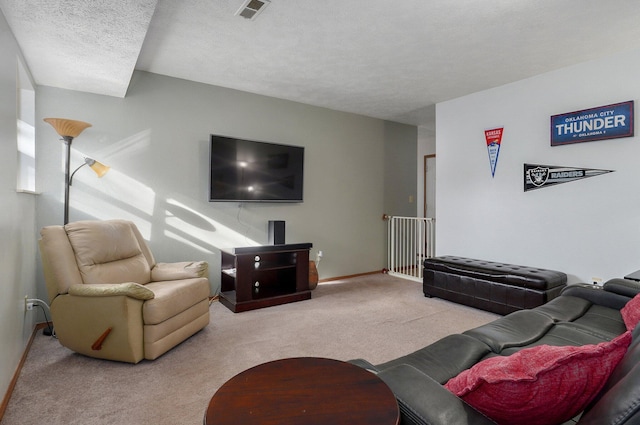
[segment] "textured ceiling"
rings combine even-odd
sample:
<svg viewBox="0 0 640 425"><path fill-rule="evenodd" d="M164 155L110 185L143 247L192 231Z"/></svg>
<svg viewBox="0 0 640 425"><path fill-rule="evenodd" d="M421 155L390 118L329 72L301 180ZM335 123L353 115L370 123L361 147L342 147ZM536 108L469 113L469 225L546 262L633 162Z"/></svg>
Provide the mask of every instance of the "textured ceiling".
<svg viewBox="0 0 640 425"><path fill-rule="evenodd" d="M418 125L432 125L435 103L622 51L640 48L640 2L636 0L455 0L357 0L275 0L253 21L234 15L244 0L118 0L0 0L0 7L16 37L37 84L124 97L134 69L251 92L354 113Z"/></svg>
<svg viewBox="0 0 640 425"><path fill-rule="evenodd" d="M105 0L96 1L76 0L0 0L0 6L19 44L36 84L122 97L125 95L141 48L158 0L113 1Z"/></svg>

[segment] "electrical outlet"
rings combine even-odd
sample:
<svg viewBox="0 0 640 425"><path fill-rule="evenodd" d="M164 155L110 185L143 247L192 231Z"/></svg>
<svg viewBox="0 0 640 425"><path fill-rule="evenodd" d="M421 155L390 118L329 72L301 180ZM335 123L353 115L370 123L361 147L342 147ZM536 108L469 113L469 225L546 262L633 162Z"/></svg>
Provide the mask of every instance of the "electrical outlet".
<svg viewBox="0 0 640 425"><path fill-rule="evenodd" d="M602 278L596 277L592 277L592 284L595 285L602 285Z"/></svg>
<svg viewBox="0 0 640 425"><path fill-rule="evenodd" d="M24 304L25 311L29 311L33 310L35 304L34 300L30 299L29 299L28 295L25 295L24 301L25 305Z"/></svg>

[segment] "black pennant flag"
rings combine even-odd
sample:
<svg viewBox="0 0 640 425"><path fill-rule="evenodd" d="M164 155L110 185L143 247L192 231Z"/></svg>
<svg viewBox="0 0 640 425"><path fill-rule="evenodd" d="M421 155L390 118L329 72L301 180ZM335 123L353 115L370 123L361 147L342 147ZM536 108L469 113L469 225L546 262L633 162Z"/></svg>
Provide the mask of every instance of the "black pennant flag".
<svg viewBox="0 0 640 425"><path fill-rule="evenodd" d="M613 172L613 170L594 169L544 165L536 164L528 164L524 163L524 192L550 186L560 184Z"/></svg>

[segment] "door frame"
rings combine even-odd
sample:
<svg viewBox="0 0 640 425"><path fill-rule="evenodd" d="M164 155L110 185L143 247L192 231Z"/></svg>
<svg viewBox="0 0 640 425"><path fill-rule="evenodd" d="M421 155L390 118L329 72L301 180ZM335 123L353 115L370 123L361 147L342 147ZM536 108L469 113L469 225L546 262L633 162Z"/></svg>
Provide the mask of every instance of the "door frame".
<svg viewBox="0 0 640 425"><path fill-rule="evenodd" d="M427 154L429 155L424 155L423 160L423 217L427 219L426 211L427 213L427 160L430 158L435 158L437 154Z"/></svg>

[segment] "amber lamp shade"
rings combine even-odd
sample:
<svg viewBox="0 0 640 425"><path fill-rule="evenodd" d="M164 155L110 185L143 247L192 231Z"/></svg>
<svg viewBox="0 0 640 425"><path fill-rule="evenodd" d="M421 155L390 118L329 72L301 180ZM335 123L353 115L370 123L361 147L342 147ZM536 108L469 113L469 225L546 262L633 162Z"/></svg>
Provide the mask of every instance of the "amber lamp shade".
<svg viewBox="0 0 640 425"><path fill-rule="evenodd" d="M69 185L72 185L72 181L74 176L79 169L86 165L87 165L96 173L99 178L103 177L110 169L110 167L94 159L85 156L85 162L75 169L70 176L69 181Z"/></svg>
<svg viewBox="0 0 640 425"><path fill-rule="evenodd" d="M87 164L97 175L100 178L104 176L110 169L110 167L98 161L94 160L90 158L86 158L85 160Z"/></svg>
<svg viewBox="0 0 640 425"><path fill-rule="evenodd" d="M63 137L67 137L74 138L81 134L83 130L93 125L82 121L66 119L62 118L45 118L44 121L50 124L59 135Z"/></svg>
<svg viewBox="0 0 640 425"><path fill-rule="evenodd" d="M91 127L91 124L82 121L59 118L45 118L44 121L50 124L54 129L63 139L66 149L65 174L64 214L64 224L66 225L69 220L69 190L71 182L70 167L70 150L73 139L82 133L86 128ZM87 163L86 165L92 165Z"/></svg>

